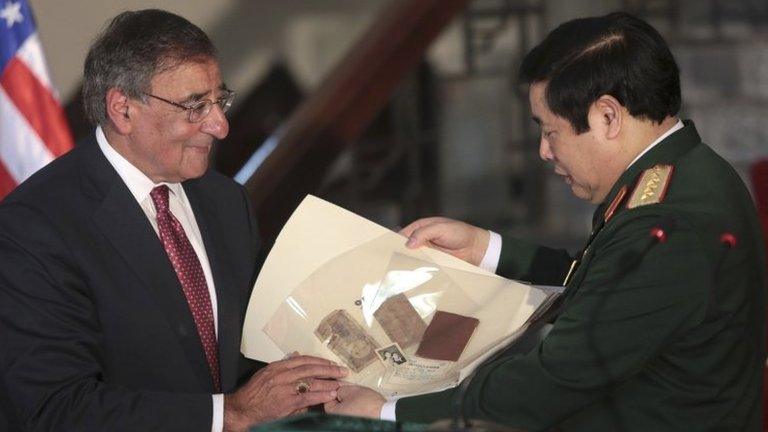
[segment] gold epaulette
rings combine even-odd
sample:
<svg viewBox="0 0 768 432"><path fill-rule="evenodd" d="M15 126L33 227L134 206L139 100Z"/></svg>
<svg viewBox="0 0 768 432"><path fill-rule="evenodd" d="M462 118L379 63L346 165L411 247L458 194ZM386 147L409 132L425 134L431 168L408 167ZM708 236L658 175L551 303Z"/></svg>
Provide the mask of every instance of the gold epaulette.
<svg viewBox="0 0 768 432"><path fill-rule="evenodd" d="M627 208L630 209L646 205L654 204L662 202L669 186L674 168L672 165L656 165L644 171L638 180L627 204Z"/></svg>

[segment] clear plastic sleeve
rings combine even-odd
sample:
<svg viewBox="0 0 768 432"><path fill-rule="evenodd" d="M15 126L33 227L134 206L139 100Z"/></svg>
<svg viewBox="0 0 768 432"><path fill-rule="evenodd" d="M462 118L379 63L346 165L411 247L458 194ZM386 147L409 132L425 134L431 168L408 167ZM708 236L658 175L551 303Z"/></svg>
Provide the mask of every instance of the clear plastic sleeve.
<svg viewBox="0 0 768 432"><path fill-rule="evenodd" d="M467 349L481 322L476 316L479 307L456 283L446 270L418 251L408 255L383 251L391 250L391 239L382 237L339 256L322 265L296 288L267 323L264 330L283 352L297 351L330 359L348 367L351 372L348 381L374 388L387 395L419 393L448 387L457 384L460 370L481 353ZM349 268L347 257L354 253L356 263L364 262L368 268ZM370 259L361 260L361 255Z"/></svg>

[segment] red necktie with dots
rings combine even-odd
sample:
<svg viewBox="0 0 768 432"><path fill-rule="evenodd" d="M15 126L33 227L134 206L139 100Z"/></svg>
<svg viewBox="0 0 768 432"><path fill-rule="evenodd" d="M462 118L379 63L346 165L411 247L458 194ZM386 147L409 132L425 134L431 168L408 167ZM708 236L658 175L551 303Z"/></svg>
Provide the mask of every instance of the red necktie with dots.
<svg viewBox="0 0 768 432"><path fill-rule="evenodd" d="M216 338L213 313L210 297L202 267L194 250L179 221L174 217L169 208L169 188L165 185L161 185L154 188L150 194L157 212L157 222L160 240L170 260L180 282L199 335L209 367L213 381L213 386L216 393L220 392L220 377L218 357L218 346Z"/></svg>

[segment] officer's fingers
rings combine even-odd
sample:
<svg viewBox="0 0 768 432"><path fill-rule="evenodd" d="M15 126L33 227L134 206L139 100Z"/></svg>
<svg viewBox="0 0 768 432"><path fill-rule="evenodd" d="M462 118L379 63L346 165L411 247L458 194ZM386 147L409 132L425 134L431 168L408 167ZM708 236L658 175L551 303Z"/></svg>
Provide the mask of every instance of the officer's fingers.
<svg viewBox="0 0 768 432"><path fill-rule="evenodd" d="M336 412L341 404L338 399L334 399L324 404L324 411L329 414L332 414Z"/></svg>
<svg viewBox="0 0 768 432"><path fill-rule="evenodd" d="M376 391L368 387L353 384L343 385L344 386L339 387L338 392L340 399L348 399L356 397L375 395L379 397L381 396Z"/></svg>
<svg viewBox="0 0 768 432"><path fill-rule="evenodd" d="M399 235L400 234L406 237L410 237L413 232L417 229L431 224L445 220L445 218L439 217L428 217L419 219L411 223L404 228L399 231Z"/></svg>
<svg viewBox="0 0 768 432"><path fill-rule="evenodd" d="M294 404L294 409L300 409L316 405L325 404L332 401L335 401L338 395L336 391L319 391L317 392L313 391L299 394L295 399Z"/></svg>
<svg viewBox="0 0 768 432"><path fill-rule="evenodd" d="M308 378L309 379L302 380L308 384L309 384L310 391L325 391L325 392L337 390L341 385L340 381L330 379Z"/></svg>
<svg viewBox="0 0 768 432"><path fill-rule="evenodd" d="M439 249L448 250L454 249L461 247L461 243L458 239L457 234L454 230L457 224L443 221L433 223L418 228L412 232L406 244L409 247L414 248L422 246L428 246L435 247Z"/></svg>

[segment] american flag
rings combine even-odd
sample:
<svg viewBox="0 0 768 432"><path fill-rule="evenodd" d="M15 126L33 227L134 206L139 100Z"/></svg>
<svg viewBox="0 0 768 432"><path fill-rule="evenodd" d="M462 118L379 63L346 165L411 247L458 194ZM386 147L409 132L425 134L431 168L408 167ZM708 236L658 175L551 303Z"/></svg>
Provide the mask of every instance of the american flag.
<svg viewBox="0 0 768 432"><path fill-rule="evenodd" d="M0 200L26 178L55 158L63 154L73 147L72 137L63 112L51 83L31 10L26 0L0 0Z"/></svg>

